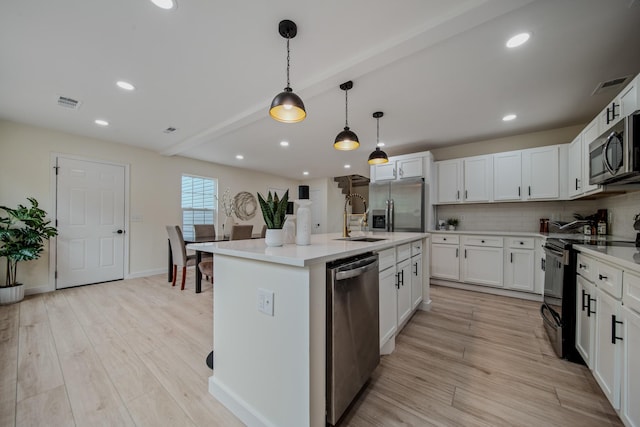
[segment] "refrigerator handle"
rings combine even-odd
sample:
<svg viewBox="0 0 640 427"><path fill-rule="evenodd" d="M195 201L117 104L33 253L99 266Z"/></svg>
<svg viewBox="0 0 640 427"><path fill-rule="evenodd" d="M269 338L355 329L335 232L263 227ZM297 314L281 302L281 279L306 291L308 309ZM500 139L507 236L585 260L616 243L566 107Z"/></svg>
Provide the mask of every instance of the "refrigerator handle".
<svg viewBox="0 0 640 427"><path fill-rule="evenodd" d="M389 214L388 231L394 231L394 203L393 199L389 199Z"/></svg>
<svg viewBox="0 0 640 427"><path fill-rule="evenodd" d="M389 231L389 222L390 204L390 200L388 199L386 200L385 201L385 226L384 231Z"/></svg>

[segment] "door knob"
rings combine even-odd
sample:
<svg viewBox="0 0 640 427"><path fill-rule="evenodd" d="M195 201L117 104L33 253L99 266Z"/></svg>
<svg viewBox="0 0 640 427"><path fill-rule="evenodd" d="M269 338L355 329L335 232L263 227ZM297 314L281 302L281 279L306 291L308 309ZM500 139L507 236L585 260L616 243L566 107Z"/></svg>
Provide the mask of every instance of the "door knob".
<svg viewBox="0 0 640 427"><path fill-rule="evenodd" d="M113 234L123 234L125 233L124 230L120 229L117 229L119 230L113 232Z"/></svg>

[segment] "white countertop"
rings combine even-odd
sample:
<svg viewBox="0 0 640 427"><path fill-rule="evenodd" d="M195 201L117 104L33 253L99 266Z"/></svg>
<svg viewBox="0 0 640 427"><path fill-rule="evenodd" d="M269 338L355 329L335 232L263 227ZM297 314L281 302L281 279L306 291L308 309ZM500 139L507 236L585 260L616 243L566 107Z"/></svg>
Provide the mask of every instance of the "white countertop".
<svg viewBox="0 0 640 427"><path fill-rule="evenodd" d="M635 272L640 273L640 248L634 247L606 246L578 245L573 245L573 247L582 253L596 257L599 259L622 266L624 268Z"/></svg>
<svg viewBox="0 0 640 427"><path fill-rule="evenodd" d="M295 244L286 244L281 247L267 247L264 239L253 239L207 243L196 243L187 245L187 249L202 251L208 253L228 255L242 258L301 267L317 263L323 263L334 260L355 255L369 251L377 251L428 237L429 233L385 232L352 232L351 237L365 236L386 239L375 242L365 242L341 240L335 240L342 238L341 233L321 234L311 234L311 244L306 246L299 246Z"/></svg>

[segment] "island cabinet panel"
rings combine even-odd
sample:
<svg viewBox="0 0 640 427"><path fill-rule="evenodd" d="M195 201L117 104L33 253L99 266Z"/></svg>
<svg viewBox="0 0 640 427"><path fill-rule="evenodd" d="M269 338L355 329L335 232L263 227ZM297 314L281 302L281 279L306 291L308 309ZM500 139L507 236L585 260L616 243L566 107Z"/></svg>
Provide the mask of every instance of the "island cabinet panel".
<svg viewBox="0 0 640 427"><path fill-rule="evenodd" d="M397 283L398 295L397 299L398 309L398 325L401 326L408 320L412 312L411 289L412 291L411 282L411 278L410 259L405 259L405 260L397 264Z"/></svg>
<svg viewBox="0 0 640 427"><path fill-rule="evenodd" d="M412 309L416 309L423 300L423 268L422 245L422 241L416 242L412 245L411 268L411 291Z"/></svg>
<svg viewBox="0 0 640 427"><path fill-rule="evenodd" d="M582 357L586 365L593 370L593 357L595 341L595 291L595 286L584 278L578 275L576 279L577 287L576 310L576 348Z"/></svg>
<svg viewBox="0 0 640 427"><path fill-rule="evenodd" d="M624 356L622 386L621 417L627 426L632 426L636 427L640 426L640 390L640 313L631 310L625 306L623 309L624 333L625 340L623 346Z"/></svg>
<svg viewBox="0 0 640 427"><path fill-rule="evenodd" d="M595 332L596 339L595 346L595 354L593 374L605 395L616 410L620 409L620 380L622 360L622 351L623 341L615 339L613 334L615 329L617 338L622 336L622 328L619 324L615 324L614 330L614 322L620 321L620 302L605 292L598 288L595 292L596 296L595 309L596 313Z"/></svg>

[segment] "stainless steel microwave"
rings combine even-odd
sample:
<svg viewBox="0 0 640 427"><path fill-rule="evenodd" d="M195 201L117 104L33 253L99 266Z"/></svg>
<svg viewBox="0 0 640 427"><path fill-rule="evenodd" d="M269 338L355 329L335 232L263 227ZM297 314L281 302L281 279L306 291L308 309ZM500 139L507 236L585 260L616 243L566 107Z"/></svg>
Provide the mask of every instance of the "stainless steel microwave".
<svg viewBox="0 0 640 427"><path fill-rule="evenodd" d="M636 183L640 182L640 109L623 119L589 145L589 184L614 184Z"/></svg>

